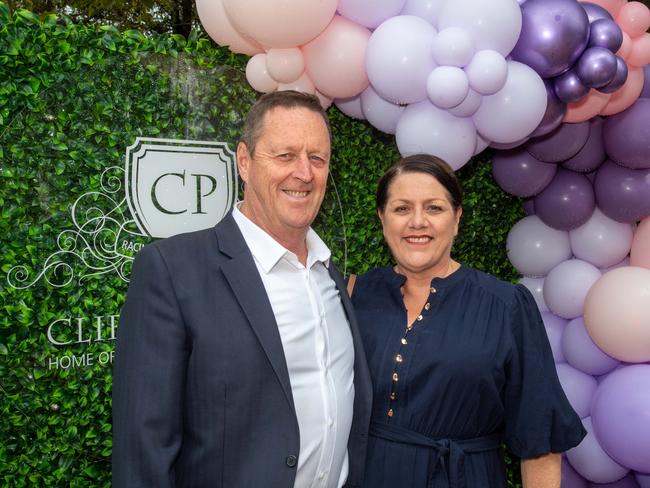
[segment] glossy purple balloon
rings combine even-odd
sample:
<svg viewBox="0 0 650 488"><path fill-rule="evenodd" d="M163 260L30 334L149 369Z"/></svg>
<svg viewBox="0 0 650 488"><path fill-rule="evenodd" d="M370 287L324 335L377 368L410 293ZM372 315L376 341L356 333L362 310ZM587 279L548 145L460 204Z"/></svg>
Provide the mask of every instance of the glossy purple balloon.
<svg viewBox="0 0 650 488"><path fill-rule="evenodd" d="M559 168L552 182L539 194L535 198L535 205L536 215L547 225L556 229L568 231L585 223L591 216L595 207L595 199L592 185L586 176L563 168Z"/></svg>
<svg viewBox="0 0 650 488"><path fill-rule="evenodd" d="M615 54L608 49L601 47L590 47L584 51L578 60L575 69L578 76L584 85L591 88L597 88L605 86L613 80L617 69L617 63Z"/></svg>
<svg viewBox="0 0 650 488"><path fill-rule="evenodd" d="M650 98L650 64L646 64L643 69L644 77L644 83L641 94L640 94L639 98Z"/></svg>
<svg viewBox="0 0 650 488"><path fill-rule="evenodd" d="M612 93L620 88L624 84L627 79L628 75L628 69L627 65L624 60L620 57L616 55L616 59L617 65L616 72L614 78L606 85L602 87L598 88L598 90L604 93Z"/></svg>
<svg viewBox="0 0 650 488"><path fill-rule="evenodd" d="M558 99L566 103L577 102L589 93L589 88L582 83L576 71L573 68L553 79L555 94L557 95Z"/></svg>
<svg viewBox="0 0 650 488"><path fill-rule="evenodd" d="M505 191L513 195L521 197L528 197L536 195L544 189L552 180L557 170L556 164L542 162L536 159L523 149L517 149L508 151L497 151L493 157L492 166L492 173L498 185Z"/></svg>
<svg viewBox="0 0 650 488"><path fill-rule="evenodd" d="M556 76L564 72L572 66L587 46L589 34L589 23L587 14L576 0L528 0L521 6L522 14L522 27L519 39L511 54L513 59L524 63L530 66L544 78Z"/></svg>
<svg viewBox="0 0 650 488"><path fill-rule="evenodd" d="M564 168L583 173L591 172L600 166L606 158L602 135L604 122L602 118L597 116L589 120L589 134L586 142L582 148L574 156L562 163Z"/></svg>
<svg viewBox="0 0 650 488"><path fill-rule="evenodd" d="M622 166L633 169L643 169L650 168L650 99L638 99L634 104L625 110L606 119L603 128L603 137L605 150L611 159Z"/></svg>
<svg viewBox="0 0 650 488"><path fill-rule="evenodd" d="M605 353L595 345L585 327L583 318L579 317L570 321L566 326L562 338L562 352L567 362L578 370L591 375L602 375L611 371L619 364L619 361L611 357Z"/></svg>
<svg viewBox="0 0 650 488"><path fill-rule="evenodd" d="M586 121L577 123L566 123L561 125L552 132L544 136L530 140L525 146L527 151L537 159L549 163L558 163L566 160L576 155L581 148L585 145L589 135L590 123Z"/></svg>
<svg viewBox="0 0 650 488"><path fill-rule="evenodd" d="M602 18L594 21L590 23L589 44L588 42L589 47L602 47L607 49L614 53L621 47L623 40L623 34L621 29L613 20Z"/></svg>
<svg viewBox="0 0 650 488"><path fill-rule="evenodd" d="M566 103L559 99L556 94L553 80L544 80L547 94L547 107L543 118L538 126L530 135L530 137L539 137L547 134L553 131L561 124L567 109Z"/></svg>
<svg viewBox="0 0 650 488"><path fill-rule="evenodd" d="M620 480L610 483L601 484L599 483L589 483L588 488L640 488L640 487L632 473L628 473L625 477Z"/></svg>
<svg viewBox="0 0 650 488"><path fill-rule="evenodd" d="M551 349L553 357L555 363L561 363L566 361L566 360L563 354L562 341L562 336L568 321L556 315L549 311L541 312L541 314Z"/></svg>
<svg viewBox="0 0 650 488"><path fill-rule="evenodd" d="M633 223L642 219L650 214L650 169L630 169L619 165L607 159L600 167L597 172L594 188L598 206L603 213L615 221Z"/></svg>
<svg viewBox="0 0 650 488"><path fill-rule="evenodd" d="M580 4L587 14L588 18L590 24L596 20L600 19L604 19L613 20L613 18L609 12L604 8L599 5L593 3L587 2L581 2Z"/></svg>

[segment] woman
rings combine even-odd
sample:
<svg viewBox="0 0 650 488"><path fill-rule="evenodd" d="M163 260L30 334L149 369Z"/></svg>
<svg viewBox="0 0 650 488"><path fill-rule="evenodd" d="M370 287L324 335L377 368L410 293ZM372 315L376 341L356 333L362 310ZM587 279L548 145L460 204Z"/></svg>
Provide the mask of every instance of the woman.
<svg viewBox="0 0 650 488"><path fill-rule="evenodd" d="M560 488L560 453L578 444L585 434L579 418L569 405L558 382L547 337L534 300L524 286L510 284L456 262L450 254L461 216L462 191L454 173L441 159L423 154L400 159L379 181L377 192L377 209L385 237L396 263L393 267L375 269L357 278L352 295L373 380L374 397L365 482L367 488L425 487L480 488L506 487L504 464L500 448L502 441L521 459L524 488Z"/></svg>

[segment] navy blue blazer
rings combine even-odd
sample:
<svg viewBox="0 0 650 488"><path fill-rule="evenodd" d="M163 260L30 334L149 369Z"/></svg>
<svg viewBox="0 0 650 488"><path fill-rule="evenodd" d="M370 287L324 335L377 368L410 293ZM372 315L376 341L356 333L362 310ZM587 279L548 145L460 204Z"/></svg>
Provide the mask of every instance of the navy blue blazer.
<svg viewBox="0 0 650 488"><path fill-rule="evenodd" d="M132 487L293 488L299 452L299 431L285 358L275 318L251 253L232 216L228 215L212 229L171 237L144 247L135 260L129 288L119 321L113 384L113 484L115 488ZM355 394L354 413L348 448L350 467L347 486L356 487L362 483L372 394L371 382L352 306L342 276L331 263L329 271L337 286L350 323L355 352L354 375Z"/></svg>

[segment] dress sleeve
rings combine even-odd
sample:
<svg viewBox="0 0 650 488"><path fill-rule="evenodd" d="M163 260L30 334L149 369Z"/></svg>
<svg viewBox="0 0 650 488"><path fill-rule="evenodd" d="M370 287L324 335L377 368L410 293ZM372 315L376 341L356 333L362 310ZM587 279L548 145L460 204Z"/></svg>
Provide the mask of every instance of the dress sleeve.
<svg viewBox="0 0 650 488"><path fill-rule="evenodd" d="M563 452L579 444L586 433L578 416L570 405L559 382L545 328L533 297L523 285L517 285L514 292L514 298L510 312L513 345L506 369L505 405L506 425L505 433L506 443L511 452L521 458L531 458L552 452L556 453Z"/></svg>

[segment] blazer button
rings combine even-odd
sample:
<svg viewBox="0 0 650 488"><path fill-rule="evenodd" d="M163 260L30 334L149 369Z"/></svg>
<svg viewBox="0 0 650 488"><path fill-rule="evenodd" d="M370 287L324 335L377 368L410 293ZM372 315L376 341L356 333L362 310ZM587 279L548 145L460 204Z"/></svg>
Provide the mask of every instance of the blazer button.
<svg viewBox="0 0 650 488"><path fill-rule="evenodd" d="M286 465L289 467L295 467L297 463L297 456L293 455L290 455L286 457Z"/></svg>

